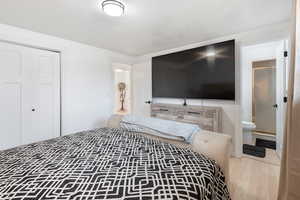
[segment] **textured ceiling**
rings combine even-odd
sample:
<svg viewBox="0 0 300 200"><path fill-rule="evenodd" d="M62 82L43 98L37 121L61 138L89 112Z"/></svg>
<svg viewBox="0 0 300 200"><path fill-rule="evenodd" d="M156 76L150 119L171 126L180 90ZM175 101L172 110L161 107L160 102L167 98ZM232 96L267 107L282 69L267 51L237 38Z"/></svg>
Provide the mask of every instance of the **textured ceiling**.
<svg viewBox="0 0 300 200"><path fill-rule="evenodd" d="M92 45L97 47L104 48L130 55L141 55L202 41L234 33L250 30L267 25L283 22L290 19L291 12L292 0L181 0L122 0L126 5L126 13L124 17L117 18L106 16L99 7L101 1L95 0L0 0L0 23L8 24L51 35Z"/></svg>

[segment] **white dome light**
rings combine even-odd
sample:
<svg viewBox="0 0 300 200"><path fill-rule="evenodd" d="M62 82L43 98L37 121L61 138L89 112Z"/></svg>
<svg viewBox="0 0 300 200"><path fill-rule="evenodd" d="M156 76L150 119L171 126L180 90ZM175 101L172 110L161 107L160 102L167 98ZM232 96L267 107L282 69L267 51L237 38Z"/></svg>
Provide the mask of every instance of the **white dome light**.
<svg viewBox="0 0 300 200"><path fill-rule="evenodd" d="M123 15L124 13L125 6L121 2L114 0L106 0L102 2L102 8L105 13L110 16L118 17Z"/></svg>

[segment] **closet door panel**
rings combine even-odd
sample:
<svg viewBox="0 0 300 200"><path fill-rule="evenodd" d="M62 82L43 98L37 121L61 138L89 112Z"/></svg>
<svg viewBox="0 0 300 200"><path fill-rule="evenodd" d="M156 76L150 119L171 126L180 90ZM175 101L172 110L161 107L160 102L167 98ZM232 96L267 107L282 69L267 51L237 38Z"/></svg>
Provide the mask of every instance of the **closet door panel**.
<svg viewBox="0 0 300 200"><path fill-rule="evenodd" d="M35 128L36 128L35 132L37 137L36 140L38 141L50 139L59 136L55 134L54 125L55 125L54 118L54 111L53 113L54 107L53 91L53 87L52 85L48 85L44 84L46 85L41 85L39 86L39 90L35 114L35 118L36 124Z"/></svg>
<svg viewBox="0 0 300 200"><path fill-rule="evenodd" d="M14 82L20 83L22 74L22 56L21 51L16 50L15 51L13 47L8 47L11 45L4 45L0 42L0 80L2 84L6 82Z"/></svg>
<svg viewBox="0 0 300 200"><path fill-rule="evenodd" d="M21 100L22 96L22 84L21 80L22 72L22 61L21 52L16 49L12 46L4 43L0 43L0 150L11 148L17 146L21 144L22 134L21 130L22 122L21 114L22 104Z"/></svg>
<svg viewBox="0 0 300 200"><path fill-rule="evenodd" d="M37 141L37 135L35 132L35 128L36 124L35 119L35 115L34 110L33 112L36 97L34 89L35 87L35 68L34 49L24 47L20 47L20 48L24 48L23 58L24 67L23 74L22 79L23 77L23 87L22 108L22 144L27 144L32 143Z"/></svg>
<svg viewBox="0 0 300 200"><path fill-rule="evenodd" d="M53 84L55 74L54 73L56 67L55 64L56 54L52 54L54 55L39 55L38 58L38 74L39 84Z"/></svg>
<svg viewBox="0 0 300 200"><path fill-rule="evenodd" d="M1 131L0 142L0 150L11 148L17 146L21 144L21 101L20 103L21 95L21 86L18 84L5 84L0 85L0 108L1 112L0 117Z"/></svg>
<svg viewBox="0 0 300 200"><path fill-rule="evenodd" d="M59 62L59 53L41 51L37 54L36 77L37 77L35 85L36 87L36 107L35 120L37 124L35 132L39 134L39 140L44 140L60 136L60 84L59 86L60 78L59 74L60 69Z"/></svg>

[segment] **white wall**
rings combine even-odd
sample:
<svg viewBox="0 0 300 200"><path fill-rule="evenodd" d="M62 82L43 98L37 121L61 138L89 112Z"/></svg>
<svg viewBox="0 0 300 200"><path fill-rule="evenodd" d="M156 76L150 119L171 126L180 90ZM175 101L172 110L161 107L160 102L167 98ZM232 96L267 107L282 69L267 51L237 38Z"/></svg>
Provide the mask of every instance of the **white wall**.
<svg viewBox="0 0 300 200"><path fill-rule="evenodd" d="M223 132L233 137L233 154L239 157L242 153L242 140L241 117L241 94L240 96L241 88L241 59L240 55L242 47L247 45L263 43L267 41L273 41L285 38L287 38L289 34L289 23L281 23L283 24L278 24L243 33L227 36L213 40L189 45L173 49L163 51L142 56L137 58L135 63L133 66L133 94L134 98L133 107L133 113L141 115L150 115L150 106L144 103L147 100L151 100L152 95L151 82L151 59L152 57L174 52L197 47L232 39L236 39L236 101L223 101L201 100L188 100L188 104L210 106L219 106L223 108ZM176 99L154 99L153 102L172 103L182 104L182 100Z"/></svg>
<svg viewBox="0 0 300 200"><path fill-rule="evenodd" d="M59 51L61 52L62 88L62 134L65 135L78 131L90 129L103 126L108 117L113 113L114 92L113 91L113 76L112 63L119 62L129 64L132 62L133 58L117 53L66 40L14 27L0 24L0 40L37 47Z"/></svg>

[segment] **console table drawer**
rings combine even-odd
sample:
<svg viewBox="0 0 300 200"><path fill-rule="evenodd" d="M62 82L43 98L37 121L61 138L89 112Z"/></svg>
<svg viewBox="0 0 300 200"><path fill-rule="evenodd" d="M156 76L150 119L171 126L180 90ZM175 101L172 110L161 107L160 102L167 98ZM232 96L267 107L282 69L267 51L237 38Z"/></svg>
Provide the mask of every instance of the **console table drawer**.
<svg viewBox="0 0 300 200"><path fill-rule="evenodd" d="M151 107L151 116L163 119L172 120L186 123L197 124L201 129L217 132L222 132L221 116L222 112L222 108L218 107L198 106L185 106L169 104L152 104Z"/></svg>
<svg viewBox="0 0 300 200"><path fill-rule="evenodd" d="M184 115L183 119L186 121L189 121L195 123L204 124L208 124L213 125L213 119L211 118L206 118L202 116L195 117L195 116L188 115Z"/></svg>
<svg viewBox="0 0 300 200"><path fill-rule="evenodd" d="M204 116L205 115L205 111L201 110L203 111L198 111L190 109L186 109L184 114L186 115L198 117L200 116Z"/></svg>

